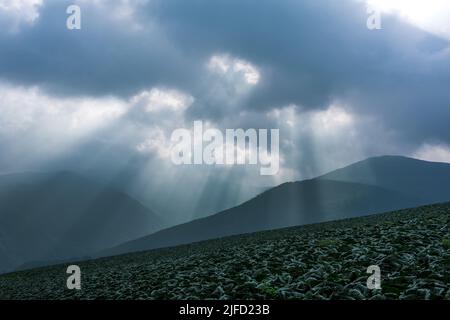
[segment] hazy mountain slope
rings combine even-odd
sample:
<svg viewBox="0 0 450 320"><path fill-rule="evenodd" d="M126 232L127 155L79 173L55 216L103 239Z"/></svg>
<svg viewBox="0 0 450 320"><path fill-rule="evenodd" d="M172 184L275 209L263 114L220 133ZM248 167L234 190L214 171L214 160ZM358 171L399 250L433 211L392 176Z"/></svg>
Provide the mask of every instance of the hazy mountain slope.
<svg viewBox="0 0 450 320"><path fill-rule="evenodd" d="M290 226L333 220L396 209L416 205L416 200L396 192L377 187L359 184L324 180L308 180L303 182L286 183L272 189L241 205L206 218L200 219L160 231L154 234L129 242L107 251L103 254L115 254L176 245L231 235Z"/></svg>
<svg viewBox="0 0 450 320"><path fill-rule="evenodd" d="M397 156L386 156L367 159L312 180L284 184L269 190L239 206L226 210L215 215L163 230L149 236L126 243L103 253L112 254L169 246L237 234L324 221L404 208L450 200L450 164L429 162Z"/></svg>
<svg viewBox="0 0 450 320"><path fill-rule="evenodd" d="M414 195L421 203L425 204L450 200L450 164L446 163L429 162L415 159L398 156L382 156L368 159L331 172L320 177L322 179L351 182L373 185Z"/></svg>
<svg viewBox="0 0 450 320"><path fill-rule="evenodd" d="M122 191L158 212L163 212L168 226L172 226L208 216L240 204L259 194L264 190L253 183L246 181L242 181L241 177L234 174L230 175L226 174L211 175L207 177L200 175L194 179L177 179L169 181L163 172L153 172L151 181L145 173L148 168L148 163L142 163L138 161L133 161L120 172L112 177L106 173L96 172L89 172L88 176L92 177L97 181L104 181L110 186ZM197 168L187 166L182 169L186 171L186 176L195 176ZM183 192L174 192L174 190L183 190Z"/></svg>
<svg viewBox="0 0 450 320"><path fill-rule="evenodd" d="M0 176L0 253L2 257L0 261L0 270L10 269L29 262L58 260L67 258L87 255L97 251L155 231L162 227L160 219L152 212L125 194L109 188L104 188L89 180L70 172L62 172L54 174L35 174L31 173Z"/></svg>
<svg viewBox="0 0 450 320"><path fill-rule="evenodd" d="M76 261L82 271L81 290L67 290L64 284L67 278L66 270L68 263L26 271L0 275L0 299L208 299L331 299L335 300L350 299L410 299L450 299L450 241L448 229L442 227L450 224L450 202L399 211L331 222L242 235L168 248L87 261ZM368 277L367 268L371 265L377 265L381 268L382 280L382 290L369 290L366 285Z"/></svg>

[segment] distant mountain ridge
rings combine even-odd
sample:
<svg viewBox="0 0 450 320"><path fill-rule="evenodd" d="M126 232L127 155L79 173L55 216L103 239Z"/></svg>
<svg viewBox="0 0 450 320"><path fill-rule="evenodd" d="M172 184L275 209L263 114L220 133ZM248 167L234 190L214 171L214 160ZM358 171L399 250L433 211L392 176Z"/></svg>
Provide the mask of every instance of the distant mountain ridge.
<svg viewBox="0 0 450 320"><path fill-rule="evenodd" d="M387 156L367 159L311 180L287 183L271 189L240 205L208 217L166 229L139 239L128 242L101 253L101 255L111 255L177 245L237 234L340 219L387 211L450 200L450 164L429 162L397 156Z"/></svg>
<svg viewBox="0 0 450 320"><path fill-rule="evenodd" d="M310 180L285 183L270 189L240 205L207 217L165 229L162 221L156 214L128 195L111 187L102 185L71 172L43 173L25 173L0 176L0 273L19 268L25 268L92 256L111 255L189 243L232 235L353 217L450 200L450 164L429 162L397 156L384 156L361 161Z"/></svg>
<svg viewBox="0 0 450 320"><path fill-rule="evenodd" d="M55 261L86 256L119 243L156 231L162 227L161 221L157 215L124 193L111 188L105 188L90 180L71 172L59 172L57 173L28 173L0 176L0 271L12 270L20 266L45 261Z"/></svg>
<svg viewBox="0 0 450 320"><path fill-rule="evenodd" d="M434 162L425 161L401 156L381 156L367 159L333 171L318 178L323 179L339 181L359 183L378 186L399 192L407 193L415 197L423 204L446 201L450 199L450 164L446 163Z"/></svg>

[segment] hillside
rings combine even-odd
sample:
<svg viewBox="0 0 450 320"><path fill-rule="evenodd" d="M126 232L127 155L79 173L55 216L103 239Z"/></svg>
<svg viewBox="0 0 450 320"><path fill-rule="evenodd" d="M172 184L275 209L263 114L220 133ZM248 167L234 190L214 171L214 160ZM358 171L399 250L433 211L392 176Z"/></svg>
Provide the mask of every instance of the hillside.
<svg viewBox="0 0 450 320"><path fill-rule="evenodd" d="M135 251L139 251L188 243L232 235L326 221L346 218L396 209L416 206L416 199L405 196L399 193L377 187L353 183L319 180L308 180L303 182L286 183L263 193L241 205L208 217L172 227L102 252L102 255L111 255Z"/></svg>
<svg viewBox="0 0 450 320"><path fill-rule="evenodd" d="M125 194L110 188L104 188L91 181L71 172L48 173L50 174L29 173L0 176L0 271L5 271L22 266L32 266L71 258L87 256L95 252L157 230L162 226L158 216Z"/></svg>
<svg viewBox="0 0 450 320"><path fill-rule="evenodd" d="M100 259L78 263L82 271L82 291L70 291L65 288L67 264L13 273L0 276L0 299L207 299L446 299L450 299L450 202L371 216L237 236L175 247ZM381 290L367 290L367 266L376 264L381 268Z"/></svg>
<svg viewBox="0 0 450 320"><path fill-rule="evenodd" d="M105 256L172 246L233 235L341 219L450 200L450 164L428 162L402 157L385 156L364 160L315 179L289 183L270 189L240 205L207 217L162 230L163 224L157 215L126 194L115 189L102 186L77 174L66 172L44 174L28 173L0 176L0 273L19 268L26 268L57 263L73 258Z"/></svg>
<svg viewBox="0 0 450 320"><path fill-rule="evenodd" d="M450 164L446 163L432 162L399 156L384 156L370 158L331 172L320 177L322 179L365 184L370 185L377 186L398 192L406 193L416 198L422 204L426 204L446 201L450 200Z"/></svg>
<svg viewBox="0 0 450 320"><path fill-rule="evenodd" d="M208 217L162 230L156 233L123 244L100 253L103 256L170 246L238 234L340 219L446 201L450 201L450 164L430 162L395 156L386 156L368 159L311 180L281 184L240 205Z"/></svg>

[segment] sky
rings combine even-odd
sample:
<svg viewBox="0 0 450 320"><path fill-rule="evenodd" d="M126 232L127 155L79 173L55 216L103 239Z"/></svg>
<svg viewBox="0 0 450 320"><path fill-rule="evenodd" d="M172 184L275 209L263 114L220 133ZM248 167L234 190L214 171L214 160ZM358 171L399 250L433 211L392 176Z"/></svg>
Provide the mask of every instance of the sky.
<svg viewBox="0 0 450 320"><path fill-rule="evenodd" d="M372 156L392 154L409 156L432 161L450 162L450 19L450 2L441 0L388 1L382 0L203 0L71 0L0 0L0 173L32 171L73 170L122 188L156 211L177 221L185 221L241 202L269 187L288 181L306 179ZM192 128L195 120L201 120L206 126L223 130L230 128L280 129L280 169L277 175L262 177L255 166L175 166L170 160L171 132L178 128ZM67 7L76 3L81 9L81 30L66 29ZM382 29L370 31L366 25L370 12L369 8L379 10Z"/></svg>

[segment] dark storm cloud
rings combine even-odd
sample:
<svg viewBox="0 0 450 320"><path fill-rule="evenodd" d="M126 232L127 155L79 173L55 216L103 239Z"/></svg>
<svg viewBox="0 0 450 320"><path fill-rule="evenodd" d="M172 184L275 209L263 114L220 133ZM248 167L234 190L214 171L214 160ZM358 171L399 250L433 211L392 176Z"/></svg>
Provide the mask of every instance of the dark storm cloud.
<svg viewBox="0 0 450 320"><path fill-rule="evenodd" d="M81 3L82 13L82 29L70 31L66 28L66 8L72 2L64 1L47 1L39 11L40 17L33 26L24 25L17 34L1 34L0 39L0 76L8 81L27 84L38 84L57 94L84 95L99 95L110 94L126 96L130 95L143 88L164 83L176 86L188 82L187 74L192 74L195 65L187 61L166 39L163 31L148 26L144 31L133 31L132 21L125 19L121 20L113 16L111 8L115 2L111 2L111 7L106 5L101 7L85 2Z"/></svg>
<svg viewBox="0 0 450 320"><path fill-rule="evenodd" d="M212 1L154 0L142 4L136 3L135 22L140 25L141 30L133 30L132 21L125 19L114 19L112 5L97 6L82 2L82 31L68 31L65 27L65 9L69 3L64 1L48 1L40 10L40 16L35 26L27 26L15 35L4 34L0 39L0 76L8 81L29 84L39 84L58 94L99 95L110 94L128 97L143 89L155 86L169 86L188 92L197 99L187 115L194 118L203 117L218 120L226 115L228 109L235 113L236 108L262 110L294 103L305 108L325 108L333 100L355 97L355 108L378 113L396 125L407 109L413 127L418 125L423 129L438 129L439 138L449 135L442 124L425 127L420 115L426 109L427 116L439 121L448 115L445 107L450 100L445 84L450 80L449 54L436 58L429 57L447 46L446 42L390 17L384 17L382 31L371 31L366 28L367 13L363 4L350 1L313 0L297 1L256 1L218 0ZM211 55L223 53L243 59L257 66L261 73L261 81L230 109L225 98L216 99L210 92L210 84L205 64Z"/></svg>
<svg viewBox="0 0 450 320"><path fill-rule="evenodd" d="M151 207L182 220L237 204L265 187L291 179L308 178L371 155L393 153L409 155L424 143L450 144L450 89L450 49L447 41L407 24L392 16L382 15L382 30L370 31L366 28L367 13L364 4L349 0L215 0L81 1L82 29L73 32L66 29L66 8L72 1L45 1L34 24L22 23L16 32L0 33L0 95L15 87L36 85L41 90L36 98L28 88L0 101L0 137L0 171L73 169L109 181L125 189ZM217 128L280 128L280 148L283 159L281 179L270 180L259 177L256 168L233 168L224 171L209 167L174 168L168 159L161 160L156 153L138 153L135 147L157 128L168 138L175 126L192 127L192 120L210 120ZM71 101L75 96L94 99L93 107L108 104L103 98L111 95L116 103L125 106L126 112L111 122L102 123L102 115L95 117L102 128L69 139L60 127L52 128L56 121L66 130L77 116ZM193 98L193 103L185 111L145 112L147 99L132 102L135 95L155 87L178 91ZM245 84L238 76L217 74L208 69L208 62L213 55L242 61L256 68L261 76L256 84ZM58 105L57 112L71 114L54 116L51 109L39 120L40 108L45 109L46 103ZM2 101L20 101L10 109L2 105ZM29 118L35 123L9 120L14 117ZM30 95L35 101L24 103L19 96ZM330 103L341 107L327 114ZM9 130L8 125L17 123L18 130ZM15 110L30 108L24 115ZM5 21L0 21L0 27L5 28ZM155 144L164 145L163 139Z"/></svg>
<svg viewBox="0 0 450 320"><path fill-rule="evenodd" d="M362 111L381 116L388 126L393 126L400 130L404 127L410 135L434 137L447 141L450 137L449 126L445 124L450 115L450 91L446 89L450 79L450 57L448 53L439 56L439 51L449 47L447 42L387 15L383 17L383 30L371 31L365 27L367 16L364 5L348 1L277 1L277 6L271 1L198 1L157 1L154 14L167 32L184 46L191 46L198 52L227 52L250 61L261 68L262 78L249 98L243 101L243 108L263 109L294 103L307 108L324 108L334 99L350 100L357 111ZM211 108L207 103L196 107L205 109L206 114ZM202 113L193 108L196 114Z"/></svg>
<svg viewBox="0 0 450 320"><path fill-rule="evenodd" d="M367 13L364 3L352 1L312 0L293 1L287 0L213 0L159 0L130 2L135 8L133 18L116 16L115 6L129 2L115 1L103 1L101 5L80 1L82 12L82 30L70 31L65 28L66 8L70 1L45 1L39 10L40 16L34 25L23 25L16 34L0 34L0 78L10 83L40 86L52 95L71 96L93 96L114 95L126 101L135 94L153 87L173 88L193 96L196 100L185 112L184 116L188 121L196 119L213 120L220 127L274 127L278 122L266 119L265 112L291 104L299 105L298 112L326 109L333 101L338 101L353 113L370 115L377 118L387 130L395 131L400 144L416 147L425 141L450 142L450 129L447 123L450 116L450 94L448 88L450 77L450 58L447 41L422 31L391 16L382 15L383 30L371 31L366 28ZM256 67L260 73L260 81L241 95L237 94L233 84L219 79L221 75L212 75L206 66L211 56L224 54L246 61ZM138 119L151 125L158 124L158 115L141 115L134 109L123 120ZM293 135L292 140L297 149L305 150L314 149L314 142ZM238 117L241 111L247 112L252 116Z"/></svg>

